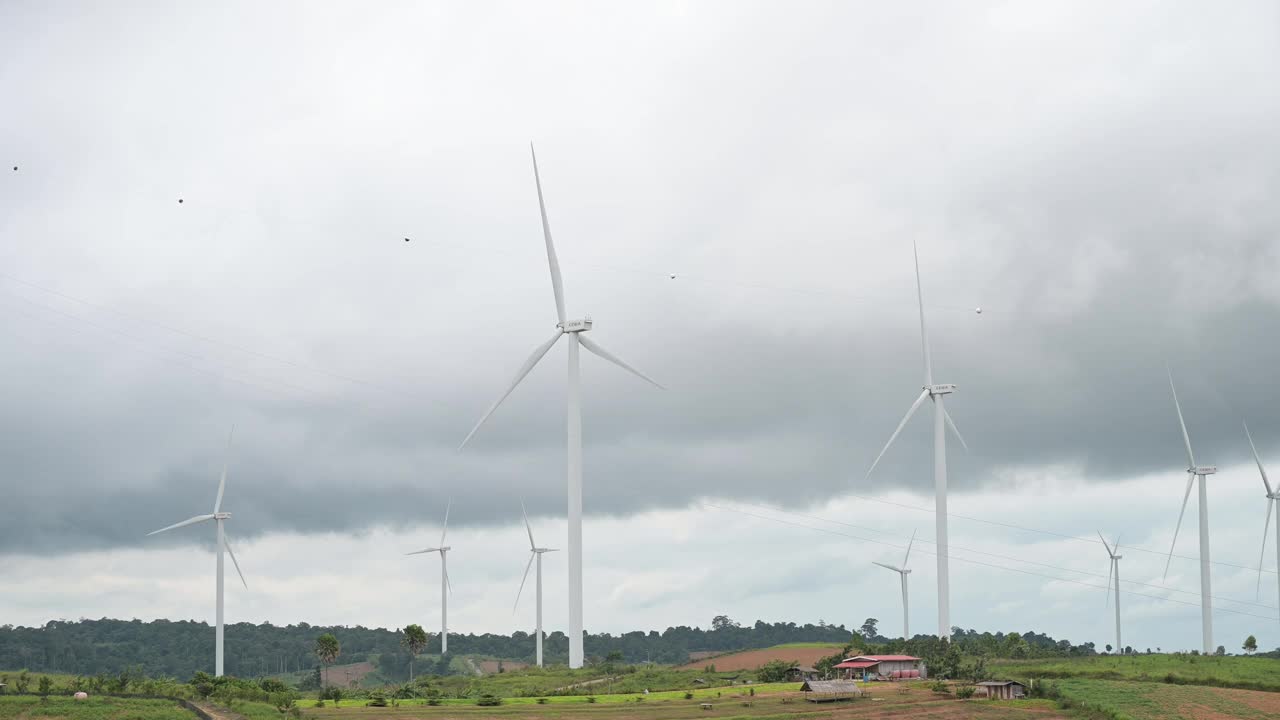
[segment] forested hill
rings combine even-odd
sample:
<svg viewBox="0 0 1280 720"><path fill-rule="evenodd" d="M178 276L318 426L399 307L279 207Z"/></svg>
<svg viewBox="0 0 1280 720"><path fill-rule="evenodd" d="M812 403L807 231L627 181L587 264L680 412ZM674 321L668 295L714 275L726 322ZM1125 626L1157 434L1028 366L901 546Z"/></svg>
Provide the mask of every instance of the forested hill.
<svg viewBox="0 0 1280 720"><path fill-rule="evenodd" d="M0 670L20 669L90 675L138 666L150 676L190 677L196 670L212 671L215 631L205 622L157 620L149 622L105 619L51 622L40 628L0 626ZM398 630L358 627L321 627L303 623L285 626L241 623L226 626L226 669L229 674L249 677L314 667L318 663L312 651L317 636L332 632L342 644L339 663L358 662L378 657L379 670L387 677L398 677L408 666ZM627 662L685 663L691 651L724 651L765 647L788 642L848 642L853 632L840 625L759 622L742 627L722 615L714 620L712 629L675 627L662 631L636 631L618 635L586 635L586 656L604 657L619 650ZM482 655L495 658L532 661L534 648L532 633L518 632L512 635L449 635L450 655ZM544 642L547 663L567 663L568 641L564 633L554 632ZM439 654L439 636L432 632L426 654Z"/></svg>

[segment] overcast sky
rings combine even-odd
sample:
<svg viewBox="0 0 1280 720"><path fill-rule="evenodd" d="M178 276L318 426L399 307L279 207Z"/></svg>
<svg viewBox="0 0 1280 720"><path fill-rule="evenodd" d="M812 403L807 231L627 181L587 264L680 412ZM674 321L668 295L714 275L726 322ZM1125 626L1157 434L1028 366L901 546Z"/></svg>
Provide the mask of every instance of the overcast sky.
<svg viewBox="0 0 1280 720"><path fill-rule="evenodd" d="M1209 480L1218 641L1233 650L1252 632L1264 647L1280 646L1274 544L1256 596L1265 499L1239 423L1247 417L1264 459L1280 468L1274 368L1279 364L1280 178L1280 12L1273 3L885 3L393 4L3 4L0 13L0 559L6 567L0 621L33 625L59 617L211 618L212 528L143 535L211 507L228 431L235 425L225 509L251 589L230 588L228 620L436 626L438 561L401 554L435 542L450 497L454 626L476 632L529 628L533 615L509 611L525 560L518 499L527 502L542 544L564 546L564 347L555 348L461 454L456 446L555 322L528 149L536 143L571 316L593 315L592 338L668 386L661 392L584 353L587 629L611 632L709 623L712 615L857 625L869 615L900 631L897 580L869 560L895 560L914 529L912 630L936 630L931 515L932 497L931 432L922 412L868 481L865 471L919 390L922 375L911 244L917 242L937 381L960 386L947 405L970 446L950 453L954 518L953 623L981 630L1034 629L1100 645L1111 640L1103 546L979 522L987 520L1084 538L1123 532L1125 594L1126 645L1169 648L1199 645L1194 497L1168 580L1160 576L1184 489L1186 461L1164 367L1172 367L1198 460L1223 468ZM564 627L562 557L547 560L548 626Z"/></svg>

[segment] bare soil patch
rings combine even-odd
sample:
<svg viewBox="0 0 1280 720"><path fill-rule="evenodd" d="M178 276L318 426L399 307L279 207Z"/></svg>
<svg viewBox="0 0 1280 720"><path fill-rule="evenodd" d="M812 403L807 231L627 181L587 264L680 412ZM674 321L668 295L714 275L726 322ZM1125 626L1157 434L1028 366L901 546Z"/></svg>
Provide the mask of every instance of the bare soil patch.
<svg viewBox="0 0 1280 720"><path fill-rule="evenodd" d="M835 644L829 646L809 647L780 647L743 651L709 658L684 665L680 669L701 669L709 665L714 665L717 671L753 670L773 660L779 660L796 663L802 666L813 666L817 661L840 651L843 646Z"/></svg>

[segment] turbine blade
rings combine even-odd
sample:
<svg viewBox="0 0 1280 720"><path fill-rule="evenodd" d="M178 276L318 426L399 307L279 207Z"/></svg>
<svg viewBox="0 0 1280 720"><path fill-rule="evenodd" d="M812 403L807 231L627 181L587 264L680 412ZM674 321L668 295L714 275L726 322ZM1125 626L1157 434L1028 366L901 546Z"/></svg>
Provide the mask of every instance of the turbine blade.
<svg viewBox="0 0 1280 720"><path fill-rule="evenodd" d="M536 552L531 551L530 557L523 575L522 579L513 608L513 614L516 612L521 594L531 568L536 557Z"/></svg>
<svg viewBox="0 0 1280 720"><path fill-rule="evenodd" d="M447 532L448 520L451 508L451 497L448 502L442 530L442 534L440 542L440 546L442 549L445 545L445 539Z"/></svg>
<svg viewBox="0 0 1280 720"><path fill-rule="evenodd" d="M887 564L876 561L871 561L875 565L901 573L901 569Z"/></svg>
<svg viewBox="0 0 1280 720"><path fill-rule="evenodd" d="M1098 535L1103 543L1107 551L1109 556L1114 556L1114 553L1111 547L1107 542L1100 531L1098 531Z"/></svg>
<svg viewBox="0 0 1280 720"><path fill-rule="evenodd" d="M913 239L913 254L915 265L915 271L917 283L917 292L920 320L922 351L924 365L925 385L929 386L933 384L931 366L931 359L926 328L922 296L922 287L920 276L918 257L918 249Z"/></svg>
<svg viewBox="0 0 1280 720"><path fill-rule="evenodd" d="M233 425L228 437L226 450L224 454L224 462L217 494L213 511L214 514L220 512L221 504L223 499L229 462L229 458L232 439L234 432L234 425Z"/></svg>
<svg viewBox="0 0 1280 720"><path fill-rule="evenodd" d="M913 534L910 539L902 565L904 569L907 567L910 554L914 542L914 538L916 534L916 530L913 530Z"/></svg>
<svg viewBox="0 0 1280 720"><path fill-rule="evenodd" d="M436 552L440 552L440 548L428 548L420 550L407 553L405 555L411 555L424 554Z"/></svg>
<svg viewBox="0 0 1280 720"><path fill-rule="evenodd" d="M534 171L545 243L556 306L558 321L562 323L566 322L566 315L561 274L557 256L553 242L545 205L536 158L536 154L531 142L531 153Z"/></svg>
<svg viewBox="0 0 1280 720"><path fill-rule="evenodd" d="M949 413L944 406L943 412L946 423L959 441L963 448L968 451L967 445L963 437L956 426Z"/></svg>
<svg viewBox="0 0 1280 720"><path fill-rule="evenodd" d="M225 531L223 537L224 541L224 546L231 559L236 570L246 590L247 590L247 582L246 582L235 555L231 547Z"/></svg>
<svg viewBox="0 0 1280 720"><path fill-rule="evenodd" d="M578 338L583 347L600 357L614 364L640 378L660 389L665 389L662 385L603 348L593 340L582 333L578 333Z"/></svg>
<svg viewBox="0 0 1280 720"><path fill-rule="evenodd" d="M1167 368L1172 393L1184 441L1188 455L1189 467L1193 469L1196 465L1189 437L1181 411L1170 370Z"/></svg>
<svg viewBox="0 0 1280 720"><path fill-rule="evenodd" d="M1264 522L1264 530L1258 568L1256 599L1260 599L1260 587L1262 575L1262 568L1268 537L1267 537L1274 503L1272 499L1268 497L1266 518Z"/></svg>
<svg viewBox="0 0 1280 720"><path fill-rule="evenodd" d="M1169 555L1167 559L1163 577L1167 579L1167 574L1172 555L1183 518L1193 483L1197 476L1189 474L1188 481L1184 495L1184 498L1178 518Z"/></svg>
<svg viewBox="0 0 1280 720"><path fill-rule="evenodd" d="M521 500L522 513L530 542L531 551L536 549L536 545L528 518L526 509L522 499Z"/></svg>
<svg viewBox="0 0 1280 720"><path fill-rule="evenodd" d="M1109 571L1106 588L1104 593L1106 597L1106 601L1104 603L1104 607L1109 607L1109 602L1111 594L1111 585L1112 577L1115 565L1115 561L1113 557L1109 563Z"/></svg>
<svg viewBox="0 0 1280 720"><path fill-rule="evenodd" d="M915 400L873 463L866 476L868 479L877 465L907 423L923 402L928 396L928 389L922 391L921 395Z"/></svg>
<svg viewBox="0 0 1280 720"><path fill-rule="evenodd" d="M490 407L484 414L459 446L459 450L465 447L470 440L484 423L524 378L560 338L564 334L558 330L556 334L549 340L535 349L521 367L513 380L502 395Z"/></svg>
<svg viewBox="0 0 1280 720"><path fill-rule="evenodd" d="M210 520L215 517L211 514L206 515L198 515L178 523L151 532L147 534L149 536L154 535L175 529Z"/></svg>
<svg viewBox="0 0 1280 720"><path fill-rule="evenodd" d="M1263 482L1269 496L1273 494L1273 490L1269 483L1269 479L1263 466L1246 423L1244 423L1244 427L1249 443Z"/></svg>

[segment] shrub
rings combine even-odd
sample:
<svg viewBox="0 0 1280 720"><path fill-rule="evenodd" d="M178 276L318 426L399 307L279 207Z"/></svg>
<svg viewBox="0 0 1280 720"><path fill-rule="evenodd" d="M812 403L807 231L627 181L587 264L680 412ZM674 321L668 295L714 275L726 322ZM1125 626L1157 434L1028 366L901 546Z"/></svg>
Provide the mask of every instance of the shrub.
<svg viewBox="0 0 1280 720"><path fill-rule="evenodd" d="M968 685L956 688L956 696L960 699L968 699L973 697L976 692L976 687Z"/></svg>
<svg viewBox="0 0 1280 720"><path fill-rule="evenodd" d="M484 693L477 698L475 704L479 706L496 706L500 705L504 702L501 697L488 693Z"/></svg>
<svg viewBox="0 0 1280 720"><path fill-rule="evenodd" d="M385 693L381 691L375 691L370 694L369 699L365 706L376 707L387 707L388 705Z"/></svg>
<svg viewBox="0 0 1280 720"><path fill-rule="evenodd" d="M686 691L684 694L684 699L689 700L693 699L695 695L691 692Z"/></svg>
<svg viewBox="0 0 1280 720"><path fill-rule="evenodd" d="M598 699L594 696L587 696L586 698L586 702L591 703L596 703Z"/></svg>
<svg viewBox="0 0 1280 720"><path fill-rule="evenodd" d="M427 706L438 706L441 704L441 700L437 697L433 696L428 698L426 702Z"/></svg>
<svg viewBox="0 0 1280 720"><path fill-rule="evenodd" d="M52 689L52 680L47 676L40 676L38 683L39 694L42 696L47 697L50 693Z"/></svg>
<svg viewBox="0 0 1280 720"><path fill-rule="evenodd" d="M315 702L314 707L317 708L324 708L326 705L324 699L320 699Z"/></svg>
<svg viewBox="0 0 1280 720"><path fill-rule="evenodd" d="M929 686L934 693L941 694L951 694L951 690L947 683L941 680L936 680Z"/></svg>
<svg viewBox="0 0 1280 720"><path fill-rule="evenodd" d="M536 699L537 704L547 704L549 700L545 697L540 697Z"/></svg>

